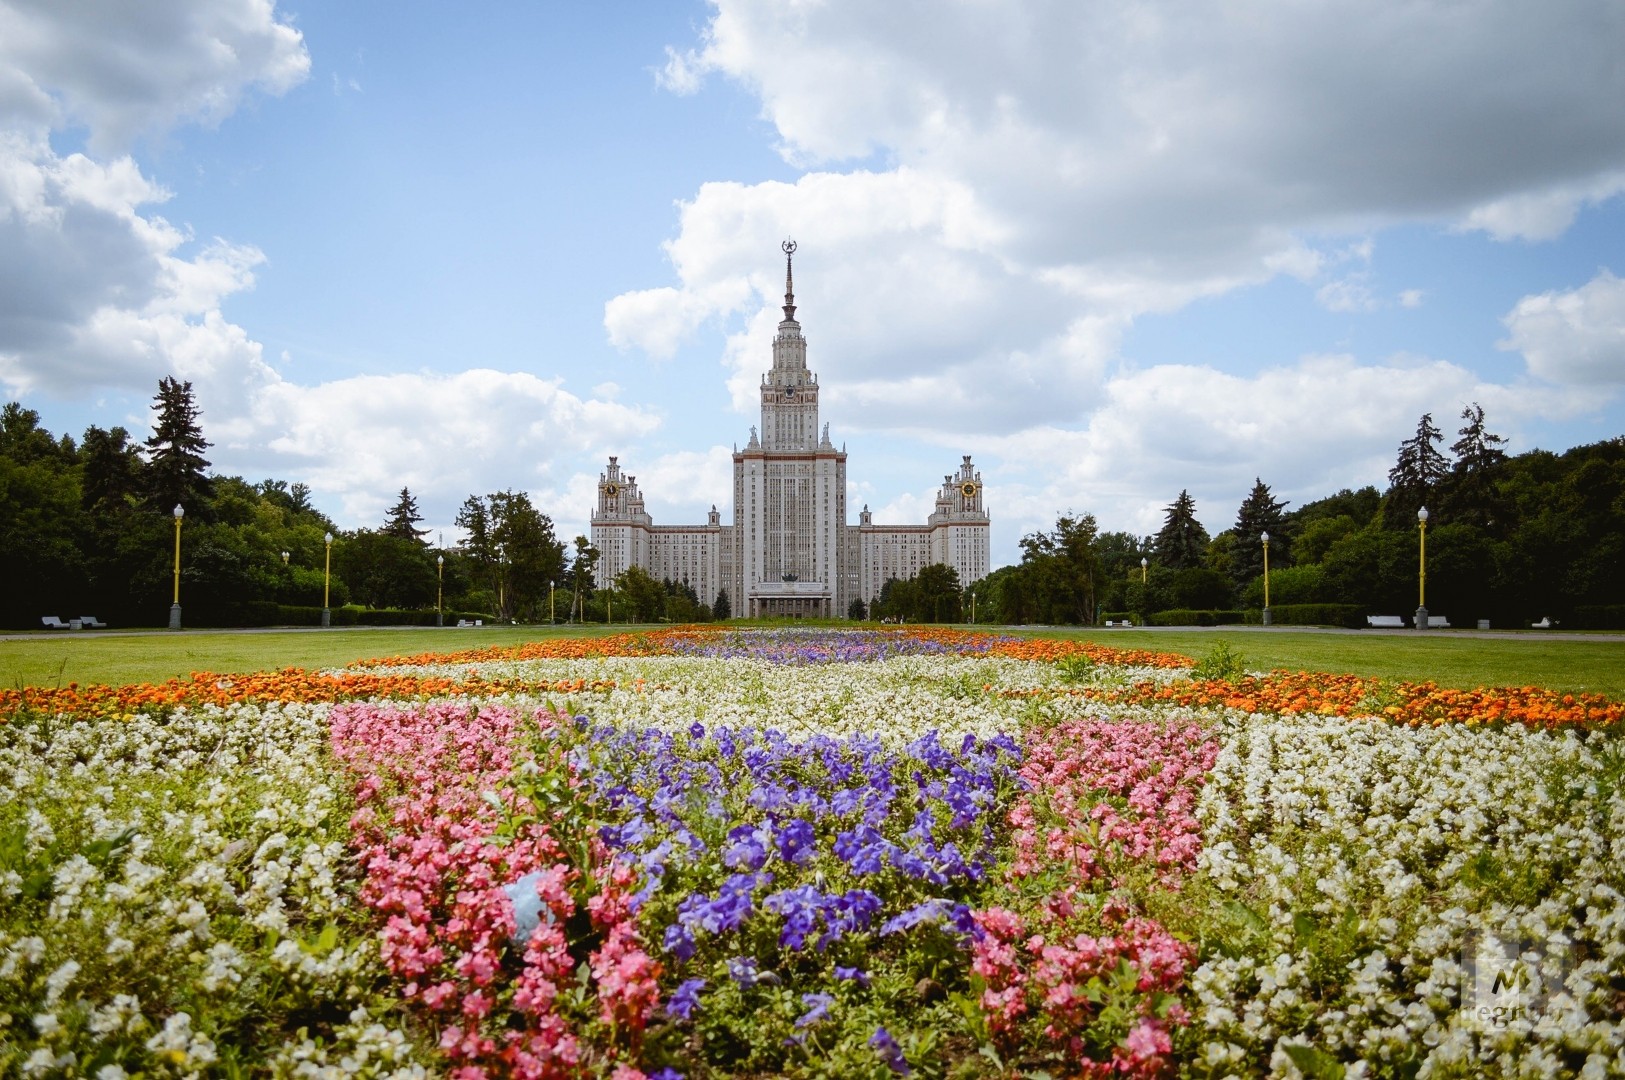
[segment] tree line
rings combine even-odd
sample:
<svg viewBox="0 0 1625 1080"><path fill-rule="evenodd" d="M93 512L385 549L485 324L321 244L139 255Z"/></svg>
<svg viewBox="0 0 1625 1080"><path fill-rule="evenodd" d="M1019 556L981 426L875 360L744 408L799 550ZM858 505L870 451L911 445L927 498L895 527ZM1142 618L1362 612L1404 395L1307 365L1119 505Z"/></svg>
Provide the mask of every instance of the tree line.
<svg viewBox="0 0 1625 1080"><path fill-rule="evenodd" d="M166 377L155 394L153 433L139 443L123 427L88 427L79 441L44 430L37 413L11 401L0 410L0 551L7 553L9 588L0 592L0 625L37 629L42 616L96 615L119 625L162 625L172 590L174 509L183 510L181 592L187 626L290 622L321 607L466 613L507 621L690 621L730 617L729 596L698 597L690 587L629 568L608 591L593 588L599 554L584 535L566 544L524 491L469 494L454 519L463 536L451 547L431 543L415 498L405 487L378 527L342 530L313 506L307 484L212 475L191 384ZM1427 607L1459 626L1484 617L1501 627L1547 618L1572 626L1625 626L1625 436L1556 453L1538 450L1510 456L1476 404L1463 410L1458 438L1447 450L1430 413L1399 446L1386 488L1345 489L1292 510L1258 477L1228 529L1209 535L1187 490L1174 497L1155 536L1100 530L1093 514L1070 511L1020 541L1022 559L965 588L948 565L926 566L915 579L888 581L870 605L855 600L845 615L855 619L1026 624L1093 624L1111 616L1172 621L1205 613L1231 619L1263 607L1266 532L1272 610L1335 606L1346 613L1406 615L1417 607L1421 548L1417 513L1426 506Z"/></svg>
<svg viewBox="0 0 1625 1080"><path fill-rule="evenodd" d="M190 383L164 378L155 397L153 434L139 443L122 427L88 427L79 441L44 430L38 413L12 401L0 409L0 550L6 553L9 587L0 592L0 626L38 629L44 616L94 615L117 626L163 625L172 598L176 509L181 509L181 601L186 625L240 625L311 620L321 607L463 612L500 620L603 619L609 599L592 588L598 553L583 536L568 547L556 537L551 519L522 492L509 490L467 497L455 520L466 536L449 549L430 542L416 499L406 487L378 527L343 530L313 506L307 484L210 475L206 441Z"/></svg>
<svg viewBox="0 0 1625 1080"><path fill-rule="evenodd" d="M1487 618L1493 626L1518 626L1546 618L1574 627L1625 628L1625 436L1556 453L1537 449L1511 456L1486 424L1484 410L1475 403L1463 410L1458 437L1446 453L1431 414L1421 416L1415 433L1401 442L1385 488L1345 489L1290 511L1260 477L1243 499L1231 527L1211 536L1200 523L1189 491L1181 491L1165 509L1164 525L1154 537L1100 530L1092 514L1067 512L1050 528L1021 540L1022 559L974 584L980 622L1087 625L1115 615L1137 620L1190 621L1203 613L1237 619L1264 607L1264 537L1267 533L1271 609L1309 608L1304 621L1364 623L1364 615L1410 615L1420 604L1423 549L1419 512L1425 508L1426 607L1460 627Z"/></svg>

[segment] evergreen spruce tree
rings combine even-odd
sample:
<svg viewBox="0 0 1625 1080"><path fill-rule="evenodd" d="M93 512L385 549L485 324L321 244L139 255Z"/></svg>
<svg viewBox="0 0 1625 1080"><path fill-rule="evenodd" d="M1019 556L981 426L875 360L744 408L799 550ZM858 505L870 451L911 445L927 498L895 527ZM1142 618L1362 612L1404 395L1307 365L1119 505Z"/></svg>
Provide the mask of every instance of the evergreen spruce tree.
<svg viewBox="0 0 1625 1080"><path fill-rule="evenodd" d="M726 589L719 589L712 606L714 618L720 621L731 618L731 606L729 597Z"/></svg>
<svg viewBox="0 0 1625 1080"><path fill-rule="evenodd" d="M178 504L190 514L206 513L212 494L212 482L205 472L210 462L202 456L210 444L203 438L191 384L166 376L160 383L152 409L159 414L152 435L144 442L147 449L146 489L148 505L160 514L167 514Z"/></svg>
<svg viewBox="0 0 1625 1080"><path fill-rule="evenodd" d="M1430 413L1425 413L1419 421L1415 436L1400 443L1396 464L1389 474L1390 486L1384 507L1384 523L1393 528L1415 528L1418 509L1436 500L1439 484L1449 474L1449 464L1435 446L1442 440L1442 433L1434 426Z"/></svg>
<svg viewBox="0 0 1625 1080"><path fill-rule="evenodd" d="M1187 490L1182 490L1175 502L1166 509L1165 523L1153 542L1153 553L1158 564L1173 569L1201 567L1210 538L1206 531L1194 517L1194 501Z"/></svg>
<svg viewBox="0 0 1625 1080"><path fill-rule="evenodd" d="M1467 423L1458 431L1459 437L1450 449L1456 460L1442 485L1440 504L1443 518L1449 522L1469 525L1499 534L1507 523L1508 512L1495 486L1508 456L1501 448L1506 440L1502 437L1486 430L1483 407L1476 402L1462 410L1461 418Z"/></svg>
<svg viewBox="0 0 1625 1080"><path fill-rule="evenodd" d="M1263 573L1262 533L1268 532L1270 536L1270 557L1272 569L1290 565L1290 546L1284 509L1288 503L1274 499L1268 486L1255 477L1255 486L1240 506L1232 534L1235 541L1230 564L1231 578L1238 591Z"/></svg>
<svg viewBox="0 0 1625 1080"><path fill-rule="evenodd" d="M423 520L415 499L411 494L408 488L403 486L397 503L389 512L381 533L406 540L420 541L430 530L415 527Z"/></svg>

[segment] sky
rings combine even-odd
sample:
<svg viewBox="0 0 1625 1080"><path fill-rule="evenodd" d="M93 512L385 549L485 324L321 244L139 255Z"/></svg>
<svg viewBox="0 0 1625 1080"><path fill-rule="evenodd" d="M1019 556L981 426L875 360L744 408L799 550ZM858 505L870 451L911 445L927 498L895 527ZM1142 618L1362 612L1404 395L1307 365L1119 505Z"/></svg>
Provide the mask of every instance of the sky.
<svg viewBox="0 0 1625 1080"><path fill-rule="evenodd" d="M1625 11L1617 0L1111 2L1063 0L724 0L656 3L171 0L158 4L0 0L0 395L35 410L57 435L119 424L144 439L160 378L191 381L215 473L302 483L342 528L378 527L404 485L447 544L468 495L524 489L566 540L585 531L608 454L637 478L656 524L700 523L711 505L730 510L731 452L748 439L784 291L781 241L796 239L796 300L833 441L847 449L850 518L867 504L880 524L924 524L941 478L970 453L984 477L996 565L1019 560L1019 540L1069 512L1094 514L1102 529L1154 534L1182 489L1212 533L1227 528L1257 478L1293 507L1346 487L1379 486L1424 412L1453 442L1463 408L1478 402L1511 451L1560 450L1625 434Z"/></svg>

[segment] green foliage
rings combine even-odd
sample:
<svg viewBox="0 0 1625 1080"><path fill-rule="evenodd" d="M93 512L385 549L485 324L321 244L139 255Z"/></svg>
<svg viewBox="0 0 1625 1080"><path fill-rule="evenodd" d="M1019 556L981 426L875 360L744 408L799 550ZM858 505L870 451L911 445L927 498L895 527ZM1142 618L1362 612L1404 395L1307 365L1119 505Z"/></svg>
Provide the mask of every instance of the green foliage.
<svg viewBox="0 0 1625 1080"><path fill-rule="evenodd" d="M1227 641L1220 638L1191 670L1192 677L1198 679L1231 681L1245 673L1245 661L1241 655L1232 651Z"/></svg>
<svg viewBox="0 0 1625 1080"><path fill-rule="evenodd" d="M1201 565L1210 537L1194 516L1194 499L1183 489L1173 504L1166 508L1165 522L1152 544L1157 564L1172 569L1194 568Z"/></svg>
<svg viewBox="0 0 1625 1080"><path fill-rule="evenodd" d="M1449 473L1448 463L1435 445L1442 440L1442 434L1434 424L1430 413L1425 413L1418 422L1416 433L1400 445L1395 466L1388 472L1389 490L1384 503L1384 521L1391 528L1414 527L1417 511L1430 502L1438 502L1433 497L1439 485Z"/></svg>
<svg viewBox="0 0 1625 1080"><path fill-rule="evenodd" d="M1059 518L1053 531L1025 535L1020 542L1024 554L1021 563L1000 585L1000 616L1005 622L1035 622L1053 624L1093 624L1103 575L1100 557L1094 546L1099 532L1093 515L1086 514L1075 516L1070 511Z"/></svg>
<svg viewBox="0 0 1625 1080"><path fill-rule="evenodd" d="M1271 608L1288 605L1322 603L1330 599L1324 568L1317 564L1284 567L1278 570L1272 567L1269 579ZM1241 594L1242 605L1251 608L1264 606L1264 581L1261 575L1248 584Z"/></svg>
<svg viewBox="0 0 1625 1080"><path fill-rule="evenodd" d="M1254 487L1239 508L1236 523L1232 530L1234 545L1228 571L1230 578L1238 591L1263 572L1264 556L1263 535L1269 535L1269 558L1273 568L1283 568L1292 564L1289 527L1284 512L1285 502L1274 499L1268 486L1256 478Z"/></svg>
<svg viewBox="0 0 1625 1080"><path fill-rule="evenodd" d="M1239 624L1245 621L1244 613L1239 610L1201 609L1171 609L1152 613L1147 620L1150 625L1163 626L1210 626Z"/></svg>
<svg viewBox="0 0 1625 1080"><path fill-rule="evenodd" d="M1365 610L1359 605L1320 603L1273 605L1270 609L1273 624L1279 626L1334 626L1355 629L1367 627ZM1249 611L1247 622L1256 624L1261 621L1261 613Z"/></svg>
<svg viewBox="0 0 1625 1080"><path fill-rule="evenodd" d="M152 408L158 415L151 435L146 441L148 464L144 475L148 506L161 513L167 513L177 505L183 506L190 514L208 516L213 486L205 471L210 463L202 454L210 444L204 439L198 419L198 411L190 382L180 382L167 376L161 380Z"/></svg>

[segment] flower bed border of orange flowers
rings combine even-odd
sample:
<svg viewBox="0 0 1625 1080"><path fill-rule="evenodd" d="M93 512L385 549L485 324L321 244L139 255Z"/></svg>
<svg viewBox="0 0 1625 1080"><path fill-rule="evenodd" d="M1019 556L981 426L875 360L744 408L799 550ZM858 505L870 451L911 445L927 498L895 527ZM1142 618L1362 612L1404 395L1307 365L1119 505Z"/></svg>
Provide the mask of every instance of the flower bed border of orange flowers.
<svg viewBox="0 0 1625 1080"><path fill-rule="evenodd" d="M423 699L448 696L489 696L508 692L579 693L614 689L614 680L493 680L388 672L388 668L440 664L671 654L676 642L731 632L729 628L699 626L578 638L551 638L523 644L357 661L340 672L314 672L292 667L276 671L225 675L203 672L157 684L0 688L0 725L23 709L53 715L116 716L157 709L245 703L304 703L370 699ZM1625 725L1625 703L1596 694L1567 694L1532 686L1465 690L1331 673L1281 670L1227 680L1140 681L1125 689L1081 687L1026 693L1022 696L1069 695L1115 703L1234 708L1249 712L1373 717L1409 726L1516 723L1534 727L1618 728ZM1190 658L1173 653L1114 648L1085 641L1051 638L1014 638L942 628L904 628L879 631L1001 657L1051 663L1081 656L1096 664L1173 669L1190 667Z"/></svg>

